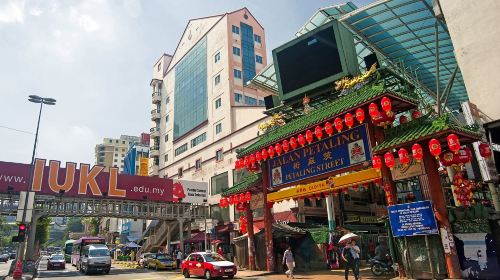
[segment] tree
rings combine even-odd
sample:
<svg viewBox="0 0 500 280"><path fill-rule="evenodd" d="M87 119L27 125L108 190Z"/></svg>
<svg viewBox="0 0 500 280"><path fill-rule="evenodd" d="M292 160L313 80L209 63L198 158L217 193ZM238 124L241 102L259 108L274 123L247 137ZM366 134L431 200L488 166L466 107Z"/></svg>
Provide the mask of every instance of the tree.
<svg viewBox="0 0 500 280"><path fill-rule="evenodd" d="M73 217L69 217L67 223L67 231L70 232L82 232L84 229L81 218Z"/></svg>
<svg viewBox="0 0 500 280"><path fill-rule="evenodd" d="M49 217L43 217L39 218L36 226L35 239L38 243L41 247L42 246L48 241L49 235L49 230L52 219Z"/></svg>

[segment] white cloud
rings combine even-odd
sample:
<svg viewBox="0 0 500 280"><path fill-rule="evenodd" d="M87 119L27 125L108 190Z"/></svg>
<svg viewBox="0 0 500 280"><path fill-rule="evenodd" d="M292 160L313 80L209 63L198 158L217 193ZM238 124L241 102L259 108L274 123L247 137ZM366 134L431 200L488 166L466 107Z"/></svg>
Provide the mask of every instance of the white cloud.
<svg viewBox="0 0 500 280"><path fill-rule="evenodd" d="M25 4L24 1L20 1L10 0L2 3L4 4L0 6L0 23L23 23L25 17L24 12L24 8Z"/></svg>
<svg viewBox="0 0 500 280"><path fill-rule="evenodd" d="M31 9L30 9L29 13L31 14L29 15L38 16L39 16L43 14L43 11L41 9L37 8L33 8Z"/></svg>
<svg viewBox="0 0 500 280"><path fill-rule="evenodd" d="M135 18L139 17L142 13L142 8L141 4L139 0L126 0L123 2L123 6L124 8L128 13L131 17Z"/></svg>
<svg viewBox="0 0 500 280"><path fill-rule="evenodd" d="M95 20L91 16L87 15L81 15L79 18L79 25L87 32L93 32L99 30L100 27L99 26Z"/></svg>

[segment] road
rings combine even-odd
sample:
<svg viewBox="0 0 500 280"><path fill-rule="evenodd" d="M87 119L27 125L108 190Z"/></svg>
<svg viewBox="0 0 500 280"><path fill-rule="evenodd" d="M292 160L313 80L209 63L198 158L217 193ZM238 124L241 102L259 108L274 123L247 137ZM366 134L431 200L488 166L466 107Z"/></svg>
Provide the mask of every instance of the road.
<svg viewBox="0 0 500 280"><path fill-rule="evenodd" d="M9 270L12 260L8 260L10 261L6 263L0 263L0 279L8 274Z"/></svg>
<svg viewBox="0 0 500 280"><path fill-rule="evenodd" d="M84 275L77 271L75 267L71 266L70 264L66 264L66 270L53 270L47 271L46 266L47 260L45 256L40 263L39 269L39 273L36 279L48 279L71 278L71 280L97 279L120 280L149 280L172 279L170 280L179 279L185 279L178 271L158 271L143 269L130 269L114 266L113 265L109 274L94 273L89 275Z"/></svg>

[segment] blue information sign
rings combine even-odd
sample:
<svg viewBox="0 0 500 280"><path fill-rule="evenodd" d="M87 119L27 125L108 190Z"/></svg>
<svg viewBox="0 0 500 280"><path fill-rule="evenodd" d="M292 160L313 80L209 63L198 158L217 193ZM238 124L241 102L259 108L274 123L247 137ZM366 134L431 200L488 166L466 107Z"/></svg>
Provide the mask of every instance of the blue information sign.
<svg viewBox="0 0 500 280"><path fill-rule="evenodd" d="M431 203L430 201L420 201L411 203L401 204L390 206L388 208L390 222L393 234L396 237L420 235L438 234L437 226Z"/></svg>
<svg viewBox="0 0 500 280"><path fill-rule="evenodd" d="M366 124L363 124L305 146L273 158L269 160L270 186L274 187L312 177L360 164L367 161L371 161L371 148L368 137Z"/></svg>

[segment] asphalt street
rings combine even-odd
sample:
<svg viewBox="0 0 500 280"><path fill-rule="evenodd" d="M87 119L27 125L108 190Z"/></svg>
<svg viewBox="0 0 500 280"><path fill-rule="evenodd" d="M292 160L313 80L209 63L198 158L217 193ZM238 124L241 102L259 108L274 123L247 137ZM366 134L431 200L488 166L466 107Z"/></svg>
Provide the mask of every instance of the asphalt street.
<svg viewBox="0 0 500 280"><path fill-rule="evenodd" d="M1 279L5 276L7 276L12 260L10 260L6 263L0 263L0 279Z"/></svg>

